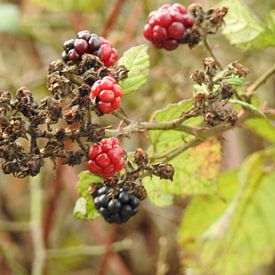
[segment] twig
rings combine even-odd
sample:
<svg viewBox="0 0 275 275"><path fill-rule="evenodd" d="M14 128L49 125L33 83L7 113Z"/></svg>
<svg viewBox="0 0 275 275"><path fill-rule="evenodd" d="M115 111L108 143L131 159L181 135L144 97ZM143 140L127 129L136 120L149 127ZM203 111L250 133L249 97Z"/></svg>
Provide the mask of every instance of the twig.
<svg viewBox="0 0 275 275"><path fill-rule="evenodd" d="M26 270L15 260L14 255L11 254L11 251L10 246L8 247L2 243L0 241L0 256L1 254L3 258L12 272L12 274L21 275L26 275L28 274Z"/></svg>
<svg viewBox="0 0 275 275"><path fill-rule="evenodd" d="M32 268L32 275L42 275L44 270L46 254L44 246L43 232L42 217L43 194L42 185L42 174L41 171L37 177L31 177L30 181L31 203L31 210L30 208L31 216L31 229L33 241L34 252L34 256Z"/></svg>
<svg viewBox="0 0 275 275"><path fill-rule="evenodd" d="M185 151L191 147L193 147L202 143L206 140L202 139L195 138L189 142L185 143L181 145L175 149L166 153L159 155L154 156L149 160L153 161L157 160L162 159L166 161L169 161L181 154L181 153Z"/></svg>
<svg viewBox="0 0 275 275"><path fill-rule="evenodd" d="M215 62L220 70L224 69L223 68L223 67L216 57L208 43L206 39L204 39L203 42L205 47L211 56L215 61Z"/></svg>
<svg viewBox="0 0 275 275"><path fill-rule="evenodd" d="M189 134L195 135L198 133L197 132L196 128L186 125L182 124L182 122L187 118L179 118L171 121L157 122L133 122L127 126L123 128L115 130L106 130L106 136L113 136L126 135L130 133L137 132L139 132L147 130L172 130L181 131L185 132Z"/></svg>
<svg viewBox="0 0 275 275"><path fill-rule="evenodd" d="M13 232L28 231L30 229L30 225L29 222L14 222L4 221L0 221L0 231L8 231Z"/></svg>
<svg viewBox="0 0 275 275"><path fill-rule="evenodd" d="M247 90L247 91L246 95L249 99L253 94L260 86L266 82L268 78L272 76L275 72L275 63L272 67L263 74L257 79L256 78L255 82L250 85Z"/></svg>
<svg viewBox="0 0 275 275"><path fill-rule="evenodd" d="M169 269L167 263L166 264L167 259L168 247L168 242L166 237L161 237L159 240L159 247L160 251L159 252L159 256L157 264L157 268L156 275L165 275Z"/></svg>
<svg viewBox="0 0 275 275"><path fill-rule="evenodd" d="M107 272L109 258L112 253L112 244L114 241L116 237L117 233L117 229L118 229L117 225L111 225L110 230L109 236L106 245L106 251L100 266L99 275L105 275Z"/></svg>
<svg viewBox="0 0 275 275"><path fill-rule="evenodd" d="M122 120L128 125L132 123L132 121L125 115L121 112L119 111L115 111L111 114L113 115L117 118Z"/></svg>
<svg viewBox="0 0 275 275"><path fill-rule="evenodd" d="M80 246L61 249L51 249L47 250L47 258L50 259L54 259L59 260L57 259L63 258L81 256L100 256L105 254L106 252L106 245L96 245L92 246ZM112 250L117 252L120 251L132 248L133 246L133 242L129 239L127 239L122 241L111 244L111 246Z"/></svg>

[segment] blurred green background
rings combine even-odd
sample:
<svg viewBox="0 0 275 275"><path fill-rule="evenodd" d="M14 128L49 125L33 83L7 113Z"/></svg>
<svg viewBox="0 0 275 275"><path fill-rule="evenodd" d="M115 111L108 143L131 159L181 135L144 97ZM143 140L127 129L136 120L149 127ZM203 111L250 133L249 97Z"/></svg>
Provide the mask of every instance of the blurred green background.
<svg viewBox="0 0 275 275"><path fill-rule="evenodd" d="M146 201L138 215L125 225L117 227L108 225L101 219L89 223L77 220L73 217L72 212L77 195L75 185L79 171L85 169L85 165L75 168L60 166L54 171L51 163L47 163L43 176L44 237L47 248L54 249L85 245L90 246L98 245L91 254L98 255L83 255L84 248L78 256L49 258L47 262L46 273L51 275L60 274L120 274L139 274L144 275L159 274L184 274L180 261L177 234L182 214L189 199L177 198L173 206L166 208L157 208ZM0 89L6 89L14 93L19 87L24 86L31 90L37 100L49 95L46 86L48 64L61 56L63 41L75 37L76 32L85 29L107 37L119 51L121 57L124 50L136 45L147 43L142 35L143 26L149 12L167 2L174 3L174 1L148 0L129 1L117 0L16 0L12 1L0 1ZM192 72L200 67L201 59L209 54L201 45L191 50L184 46L173 52L166 52L149 48L151 66L149 81L137 92L124 97L123 108L131 119L146 120L152 112L171 102L175 102L192 96L192 81L188 78ZM28 179L20 180L0 173L0 274L30 274L33 256L32 239L29 232L18 224L19 228L9 228L10 222L24 222L30 219L30 200ZM210 38L209 42L220 61L225 65L235 60L239 61L249 67L248 83L255 79L275 62L275 48L245 51L232 46L223 35L219 34ZM223 153L223 171L239 166L247 155L266 146L266 141L247 130L239 129L224 134ZM245 3L262 19L275 5L274 0L246 0ZM267 101L270 107L275 106L274 86L275 82L274 78L260 88L257 99L262 103ZM127 151L132 151L138 146L146 147L148 142L145 136L136 135L122 144ZM217 1L176 1L185 5L196 2L207 8L217 5ZM111 241L117 241L117 248L121 252L105 253L104 248ZM275 266L261 267L255 274L275 274ZM117 121L103 118L102 123L117 126ZM163 260L167 266L162 266ZM104 270L107 262L107 270Z"/></svg>

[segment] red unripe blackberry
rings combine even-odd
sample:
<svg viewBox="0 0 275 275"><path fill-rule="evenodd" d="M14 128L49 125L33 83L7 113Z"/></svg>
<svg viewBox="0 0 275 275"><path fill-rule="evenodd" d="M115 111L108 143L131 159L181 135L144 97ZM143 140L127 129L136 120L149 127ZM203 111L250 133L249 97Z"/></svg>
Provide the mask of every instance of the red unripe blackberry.
<svg viewBox="0 0 275 275"><path fill-rule="evenodd" d="M112 112L120 107L121 98L123 95L123 91L121 87L119 86L114 78L107 76L102 79L95 82L92 87L91 89L90 98L92 99L96 99L97 106L99 110L102 114L108 114Z"/></svg>
<svg viewBox="0 0 275 275"><path fill-rule="evenodd" d="M157 10L150 13L147 19L147 23L144 28L143 32L144 36L147 40L151 41L153 45L157 48L163 48L167 50L173 50L177 48L185 33L186 29L187 29L193 26L195 20L193 16L187 12L185 7L180 4L176 4L170 5L167 4L162 6Z"/></svg>
<svg viewBox="0 0 275 275"><path fill-rule="evenodd" d="M98 55L103 62L106 67L108 67L113 66L118 59L118 51L114 48L112 46L111 42L106 39L102 37L100 37L101 45L98 51Z"/></svg>
<svg viewBox="0 0 275 275"><path fill-rule="evenodd" d="M186 14L185 16L184 14L184 20L183 22L186 28L188 28L192 27L195 22L195 18L190 14Z"/></svg>
<svg viewBox="0 0 275 275"><path fill-rule="evenodd" d="M114 176L118 172L124 168L124 162L123 158L125 154L124 150L120 147L118 139L114 138L106 138L95 144L90 148L89 154L88 169L93 173L101 176L104 178L110 178Z"/></svg>

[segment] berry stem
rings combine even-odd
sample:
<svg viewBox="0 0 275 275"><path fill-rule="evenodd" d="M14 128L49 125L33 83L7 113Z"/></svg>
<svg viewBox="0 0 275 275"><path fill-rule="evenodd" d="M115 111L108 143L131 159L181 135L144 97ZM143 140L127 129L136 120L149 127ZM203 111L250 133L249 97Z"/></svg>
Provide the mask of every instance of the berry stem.
<svg viewBox="0 0 275 275"><path fill-rule="evenodd" d="M122 120L128 125L130 125L132 122L132 120L131 120L120 110L116 111L115 110L112 114L117 118Z"/></svg>
<svg viewBox="0 0 275 275"><path fill-rule="evenodd" d="M217 58L213 52L211 48L206 39L204 39L203 42L205 47L209 53L212 58L214 59L216 64L221 71L223 68L223 67L220 62L219 62Z"/></svg>
<svg viewBox="0 0 275 275"><path fill-rule="evenodd" d="M247 90L246 96L250 99L251 97L258 88L265 83L268 79L269 78L275 73L275 64L270 68L257 79L256 78L255 82L250 85Z"/></svg>
<svg viewBox="0 0 275 275"><path fill-rule="evenodd" d="M153 156L150 160L153 161L160 160L160 159L168 162L169 161L173 159L191 147L194 147L204 142L205 140L206 139L202 139L196 138L190 141L191 142L184 143L175 149L165 153L165 154L157 155Z"/></svg>

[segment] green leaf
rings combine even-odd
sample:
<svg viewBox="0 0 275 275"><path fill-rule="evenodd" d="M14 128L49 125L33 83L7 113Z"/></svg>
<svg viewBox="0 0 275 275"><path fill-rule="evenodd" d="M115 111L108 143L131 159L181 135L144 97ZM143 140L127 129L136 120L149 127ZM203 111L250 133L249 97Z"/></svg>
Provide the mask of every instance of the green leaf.
<svg viewBox="0 0 275 275"><path fill-rule="evenodd" d="M173 202L173 195L166 191L166 184L169 184L168 181L157 179L159 178L153 177L148 177L143 180L143 184L147 192L147 197L152 203L158 207L166 207L172 204ZM171 181L170 184L174 184Z"/></svg>
<svg viewBox="0 0 275 275"><path fill-rule="evenodd" d="M237 104L247 109L260 116L264 118L266 118L265 114L263 112L253 105L248 103L247 102L235 99L230 99L229 102L233 104Z"/></svg>
<svg viewBox="0 0 275 275"><path fill-rule="evenodd" d="M103 1L95 0L76 0L78 1L72 0L31 0L33 3L41 7L51 11L75 11L88 12L97 8L101 6Z"/></svg>
<svg viewBox="0 0 275 275"><path fill-rule="evenodd" d="M149 70L149 56L147 52L148 48L148 46L144 44L139 46L133 47L126 51L123 55L119 62L120 65L123 65L129 70L127 79L121 81L121 85L125 94L128 94L132 92L137 90L139 88L144 84L145 84L148 78Z"/></svg>
<svg viewBox="0 0 275 275"><path fill-rule="evenodd" d="M275 126L271 124L272 123L268 120L263 118L255 118L247 120L245 123L244 123L246 127L258 135L262 137L267 140L272 141L270 142L275 142Z"/></svg>
<svg viewBox="0 0 275 275"><path fill-rule="evenodd" d="M79 174L79 179L77 183L76 188L81 197L85 197L90 196L89 188L91 184L102 183L103 181L104 180L100 177L96 176L89 171L87 170L83 171Z"/></svg>
<svg viewBox="0 0 275 275"><path fill-rule="evenodd" d="M220 143L216 140L212 139L196 147L190 148L169 162L175 167L175 173L173 182L155 177L148 177L143 180L143 183L147 191L149 200L158 206L166 206L172 203L172 197L175 195L187 195L199 193L205 193L214 192L216 186L214 181L220 166L221 156ZM195 138L187 134L177 131L171 130L169 131L151 131L149 134L152 144L148 151L149 155L152 156L166 153L175 149L185 142ZM181 102L167 105L165 108L155 112L151 117L151 121L169 121L177 118L184 112L188 111L192 108L193 104L192 100L183 100ZM198 125L202 122L202 118L196 117L184 121L184 124L188 126L193 126Z"/></svg>
<svg viewBox="0 0 275 275"><path fill-rule="evenodd" d="M183 142L183 140L187 140L191 138L187 134L172 130L170 131L163 131L151 131L149 134L155 153L163 153L169 150L173 149ZM183 100L177 103L169 104L164 108L153 113L150 120L153 122L156 121L167 121L175 119L179 117L183 112L187 112L192 108L193 104L193 100ZM197 117L195 118L191 118L183 123L190 126L194 125L198 125L202 122L202 118Z"/></svg>
<svg viewBox="0 0 275 275"><path fill-rule="evenodd" d="M221 4L229 8L229 12L225 18L225 27L223 28L223 32L228 39L229 39L231 43L238 46L243 45L253 40L264 31L263 26L260 21L249 9L242 1L238 0L233 0L231 1L222 1Z"/></svg>
<svg viewBox="0 0 275 275"><path fill-rule="evenodd" d="M273 9L266 17L265 22L261 22L257 17L242 1L238 0L226 1L225 0L220 3L229 8L229 12L225 18L225 26L223 29L223 33L232 44L240 48L245 49L259 49L264 48L275 45L275 32L274 21L275 15Z"/></svg>
<svg viewBox="0 0 275 275"><path fill-rule="evenodd" d="M90 198L88 198L80 197L77 201L75 205L74 210L73 212L75 217L82 220L93 220L100 216L100 215L97 211L94 206L93 200Z"/></svg>
<svg viewBox="0 0 275 275"><path fill-rule="evenodd" d="M252 274L254 269L261 264L266 264L272 261L275 250L275 222L274 218L275 212L274 204L275 196L275 171L271 168L274 164L275 154L275 148L271 148L256 153L249 157L242 165L239 170L224 174L220 179L219 184L219 197L211 196L197 196L188 208L184 216L180 229L179 238L180 244L185 250L186 258L190 260L183 263L187 266L191 267L194 273L203 274L204 269L210 274L234 275L238 269L238 274Z"/></svg>
<svg viewBox="0 0 275 275"><path fill-rule="evenodd" d="M9 3L0 3L0 30L1 32L16 33L19 31L20 18L21 14L20 15L20 10L17 5Z"/></svg>

